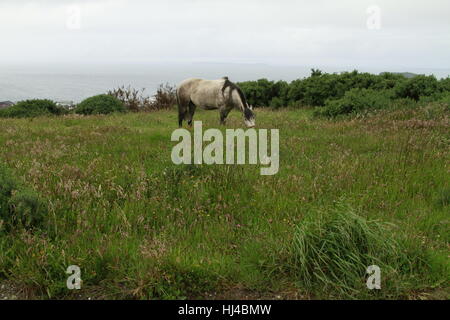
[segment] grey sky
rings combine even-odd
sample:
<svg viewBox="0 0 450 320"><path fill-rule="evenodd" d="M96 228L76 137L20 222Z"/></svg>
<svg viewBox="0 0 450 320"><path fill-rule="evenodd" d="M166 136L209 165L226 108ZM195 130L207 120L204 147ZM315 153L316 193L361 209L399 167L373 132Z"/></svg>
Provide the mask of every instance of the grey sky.
<svg viewBox="0 0 450 320"><path fill-rule="evenodd" d="M226 62L261 63L285 65L316 65L388 68L450 68L450 0L338 0L319 0L311 1L277 0L173 0L155 1L133 0L87 0L83 1L43 0L38 1L0 0L0 64L67 63L105 63L198 62L203 61ZM367 26L367 7L377 5L381 11L381 29L371 31ZM80 29L72 29L67 26L76 26L76 12L71 9L73 5L80 9Z"/></svg>

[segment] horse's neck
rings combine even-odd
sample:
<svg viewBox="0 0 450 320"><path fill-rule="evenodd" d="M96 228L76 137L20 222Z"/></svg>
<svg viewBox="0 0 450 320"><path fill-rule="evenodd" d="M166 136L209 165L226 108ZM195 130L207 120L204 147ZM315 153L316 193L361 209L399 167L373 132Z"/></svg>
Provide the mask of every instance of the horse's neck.
<svg viewBox="0 0 450 320"><path fill-rule="evenodd" d="M245 103L241 98L238 91L237 90L233 90L231 95L233 103L241 112L244 112L246 108L247 108Z"/></svg>

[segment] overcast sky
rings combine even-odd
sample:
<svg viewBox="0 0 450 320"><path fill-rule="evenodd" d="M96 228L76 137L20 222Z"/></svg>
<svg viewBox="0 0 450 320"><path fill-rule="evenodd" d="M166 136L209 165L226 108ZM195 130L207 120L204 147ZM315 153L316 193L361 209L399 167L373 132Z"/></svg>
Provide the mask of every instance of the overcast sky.
<svg viewBox="0 0 450 320"><path fill-rule="evenodd" d="M219 62L262 63L279 65L344 66L361 66L379 68L450 68L450 0L313 0L163 0L92 0L76 1L54 0L0 0L0 65L51 63L75 64L80 63L119 63L180 62Z"/></svg>

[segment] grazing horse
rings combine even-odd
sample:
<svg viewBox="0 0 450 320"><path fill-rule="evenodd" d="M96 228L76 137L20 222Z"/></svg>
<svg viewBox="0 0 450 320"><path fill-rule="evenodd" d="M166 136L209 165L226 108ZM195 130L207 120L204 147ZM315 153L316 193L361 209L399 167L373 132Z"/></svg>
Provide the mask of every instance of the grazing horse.
<svg viewBox="0 0 450 320"><path fill-rule="evenodd" d="M191 78L183 81L177 86L177 97L179 116L179 125L181 128L183 120L187 120L191 126L196 107L208 110L219 109L220 113L220 123L225 125L225 120L232 109L237 107L243 114L246 127L255 127L255 116L242 91L237 85L229 81L228 77L224 77L218 80L207 80Z"/></svg>

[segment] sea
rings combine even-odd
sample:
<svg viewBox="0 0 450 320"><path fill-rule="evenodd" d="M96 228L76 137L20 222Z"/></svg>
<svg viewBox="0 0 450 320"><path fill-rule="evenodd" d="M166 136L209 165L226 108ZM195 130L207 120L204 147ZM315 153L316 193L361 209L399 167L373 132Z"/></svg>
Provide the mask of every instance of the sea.
<svg viewBox="0 0 450 320"><path fill-rule="evenodd" d="M152 96L161 84L168 84L174 86L184 79L192 77L211 79L217 79L227 75L232 82L262 79L291 81L309 76L312 68L331 73L356 70L378 74L382 72L410 72L418 74L434 75L438 78L447 78L450 74L450 69L378 68L314 66L295 66L241 63L199 63L179 64L172 63L168 64L101 65L67 65L12 66L0 67L0 101L10 101L15 102L28 99L49 99L59 102L68 102L77 103L88 97L98 94L104 93L121 86L130 86L136 89L143 89L145 95Z"/></svg>

